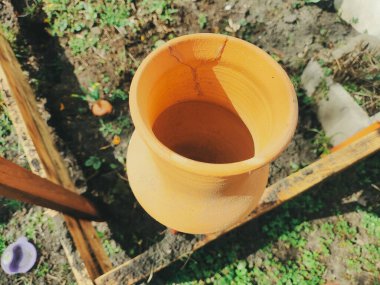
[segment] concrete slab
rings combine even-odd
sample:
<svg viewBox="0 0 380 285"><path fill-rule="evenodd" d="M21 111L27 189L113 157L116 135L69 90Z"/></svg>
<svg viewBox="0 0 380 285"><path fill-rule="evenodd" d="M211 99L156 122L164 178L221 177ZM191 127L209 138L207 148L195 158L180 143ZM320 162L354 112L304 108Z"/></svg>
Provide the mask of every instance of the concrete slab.
<svg viewBox="0 0 380 285"><path fill-rule="evenodd" d="M358 45L363 44L368 44L368 49L373 50L377 50L379 55L380 53L380 38L378 38L374 36L363 34L350 38L343 42L343 44L332 51L331 54L334 59L338 59L344 55L353 51ZM379 17L380 19L380 15L379 13Z"/></svg>
<svg viewBox="0 0 380 285"><path fill-rule="evenodd" d="M372 123L380 122L380 112L379 112L374 115L370 117L371 124Z"/></svg>
<svg viewBox="0 0 380 285"><path fill-rule="evenodd" d="M331 142L334 146L342 142L363 128L367 127L371 122L367 113L359 106L348 92L338 83L334 83L330 85L326 98L322 99L318 102L318 110L317 112L318 118L326 134L331 140Z"/></svg>
<svg viewBox="0 0 380 285"><path fill-rule="evenodd" d="M324 77L322 68L321 67L318 62L311 60L307 65L303 72L301 76L301 81L304 89L309 97L313 96L314 93Z"/></svg>
<svg viewBox="0 0 380 285"><path fill-rule="evenodd" d="M358 32L376 36L376 37L380 38L380 0L335 0L334 3L336 9L341 18L345 21L353 26Z"/></svg>
<svg viewBox="0 0 380 285"><path fill-rule="evenodd" d="M320 83L325 79L328 90L327 94L324 98L316 100L317 104L317 115L322 127L326 134L330 139L333 146L337 145L353 135L358 131L372 123L368 115L355 101L352 97L339 83L335 83L331 76L325 77L321 66L315 61L310 61L306 67L301 77L301 82L308 96L312 96L318 98L323 97L316 92Z"/></svg>

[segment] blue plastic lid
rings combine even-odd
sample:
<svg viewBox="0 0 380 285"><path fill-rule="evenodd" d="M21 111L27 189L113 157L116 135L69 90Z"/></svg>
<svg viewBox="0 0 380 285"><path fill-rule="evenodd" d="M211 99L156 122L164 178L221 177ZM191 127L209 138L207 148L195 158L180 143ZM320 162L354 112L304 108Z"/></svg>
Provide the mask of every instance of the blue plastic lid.
<svg viewBox="0 0 380 285"><path fill-rule="evenodd" d="M34 265L37 259L37 251L35 247L32 243L28 242L27 238L23 236L19 238L13 243L8 246L5 250L1 257L1 267L6 273L11 275L19 273L25 273L29 271Z"/></svg>

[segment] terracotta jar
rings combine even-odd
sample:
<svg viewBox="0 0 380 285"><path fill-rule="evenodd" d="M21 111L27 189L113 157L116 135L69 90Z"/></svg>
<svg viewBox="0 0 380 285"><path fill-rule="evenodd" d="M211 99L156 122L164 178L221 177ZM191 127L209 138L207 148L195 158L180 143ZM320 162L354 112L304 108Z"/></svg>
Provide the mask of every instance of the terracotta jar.
<svg viewBox="0 0 380 285"><path fill-rule="evenodd" d="M182 232L196 234L220 231L237 222L252 211L258 204L267 184L270 163L285 149L295 131L298 113L298 106L294 89L284 70L265 52L252 44L236 38L217 34L194 34L173 39L155 50L142 62L133 79L130 91L130 109L135 128L127 152L127 171L132 191L143 208L155 219L168 227Z"/></svg>

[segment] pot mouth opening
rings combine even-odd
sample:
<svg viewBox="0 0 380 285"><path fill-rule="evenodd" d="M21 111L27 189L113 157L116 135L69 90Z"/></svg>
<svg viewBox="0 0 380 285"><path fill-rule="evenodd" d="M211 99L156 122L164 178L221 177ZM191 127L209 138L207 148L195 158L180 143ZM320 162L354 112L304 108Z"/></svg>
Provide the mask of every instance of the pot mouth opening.
<svg viewBox="0 0 380 285"><path fill-rule="evenodd" d="M297 99L292 85L284 70L268 55L264 51L249 43L233 37L215 34L195 34L180 37L170 41L153 51L142 63L138 69L132 82L130 94L130 108L133 121L136 127L136 131L152 151L162 159L187 171L204 175L216 176L237 175L260 168L274 160L288 145L295 131L298 114ZM283 92L286 97L289 116L283 118L283 125L287 127L282 129L280 134L276 134L269 145L260 144L260 138L250 122L252 114L244 117L244 103L236 103L232 100L226 103L217 99L205 96L185 97L175 100L170 104L162 104L162 108L155 115L149 116L150 112L143 106L149 104L140 94L150 93L142 90L144 84L141 79L153 73L147 69L153 64L155 59L163 55L173 56L173 48L183 43L200 40L224 42L223 50L231 43L242 46L245 50L249 49L256 54L272 68L276 76L280 77L285 88ZM177 76L191 76L196 80L201 74L204 79L203 85L195 88L207 89L208 83L214 91L207 69L198 68L192 61L184 62L177 54L174 64L181 65L186 71L176 70ZM203 63L209 64L212 70L218 70L219 61L224 58L222 53L215 66L212 61ZM276 113L267 111L268 121L275 120ZM155 89L170 88L165 82ZM221 69L218 76L223 79L225 71ZM161 105L159 101L150 103L154 106ZM194 75L193 69L195 65L197 69L198 75ZM159 83L165 75L154 81ZM267 136L273 136L272 132L268 132ZM262 109L269 109L267 105ZM259 100L267 100L260 97ZM232 85L232 89L237 87Z"/></svg>
<svg viewBox="0 0 380 285"><path fill-rule="evenodd" d="M213 164L226 164L244 161L254 157L254 142L251 133L240 117L222 106L218 104L200 100L192 100L190 101L182 101L171 106L162 112L155 121L152 128L154 134L159 141L168 148L179 155L198 162Z"/></svg>

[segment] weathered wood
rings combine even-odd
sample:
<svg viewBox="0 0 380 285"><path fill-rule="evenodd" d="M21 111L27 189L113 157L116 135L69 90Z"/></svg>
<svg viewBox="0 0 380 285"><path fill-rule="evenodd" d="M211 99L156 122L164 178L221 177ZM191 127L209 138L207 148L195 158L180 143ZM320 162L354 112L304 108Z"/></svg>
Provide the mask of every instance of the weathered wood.
<svg viewBox="0 0 380 285"><path fill-rule="evenodd" d="M85 235L88 242L89 243L94 255L98 259L102 260L104 262L99 263L100 269L101 267L102 272L107 272L111 270L112 268L112 264L103 247L98 245L102 243L101 242L94 228L89 220L82 220L84 219L78 220L78 221L82 230Z"/></svg>
<svg viewBox="0 0 380 285"><path fill-rule="evenodd" d="M160 270L166 267L183 256L191 253L228 232L267 212L302 193L333 175L343 170L364 158L374 153L380 149L380 130L375 130L345 147L333 153L322 158L299 171L287 177L268 187L260 204L252 213L241 221L225 231L203 236L195 236L191 239L187 239L188 235L177 234L176 239L171 239L171 243L177 247L171 247L171 244L163 245L168 242L165 239L161 242L156 244L149 250L106 273L95 280L96 285L125 284L132 284L137 282L155 272ZM161 249L161 258L156 260L155 253ZM144 264L148 260L154 260L154 263L148 267ZM167 253L167 258L162 258L162 253ZM175 242L181 240L180 244ZM182 245L178 249L178 244ZM162 250L163 248L171 250Z"/></svg>
<svg viewBox="0 0 380 285"><path fill-rule="evenodd" d="M58 185L38 176L27 170L5 159L0 157L0 195L12 199L16 199L25 202L53 209L76 217L100 220L100 215L92 203L82 196L63 188L64 187Z"/></svg>
<svg viewBox="0 0 380 285"><path fill-rule="evenodd" d="M75 260L68 247L61 239L61 244L73 273L78 284L79 285L93 285L93 282L89 279L84 277L84 275L82 271L78 269L76 265L75 264Z"/></svg>
<svg viewBox="0 0 380 285"><path fill-rule="evenodd" d="M26 79L16 58L7 41L0 34L0 90L3 94L3 99L7 106L9 114L25 152L30 166L33 172L61 186L76 193L76 189L69 175L62 158L55 146L48 127L38 111L36 101L32 90ZM101 268L106 268L111 264L106 255L99 239L95 238L90 242L85 238L92 235L92 231L88 233L84 233L89 227L81 228L80 221L69 216L64 216L67 225L78 251L85 264L89 274L92 279L93 279L105 272Z"/></svg>

